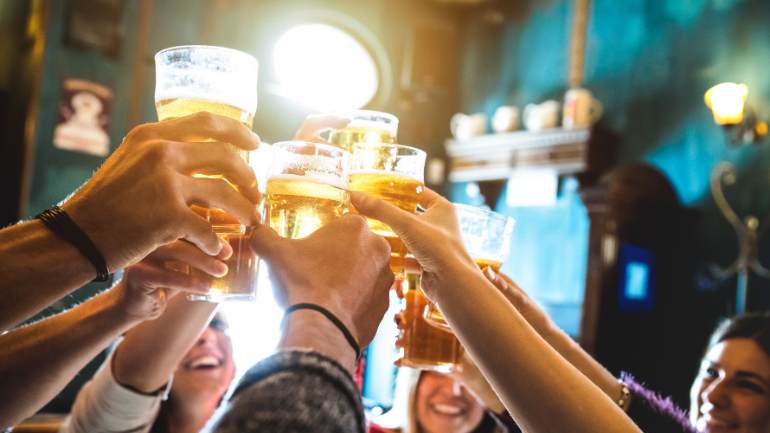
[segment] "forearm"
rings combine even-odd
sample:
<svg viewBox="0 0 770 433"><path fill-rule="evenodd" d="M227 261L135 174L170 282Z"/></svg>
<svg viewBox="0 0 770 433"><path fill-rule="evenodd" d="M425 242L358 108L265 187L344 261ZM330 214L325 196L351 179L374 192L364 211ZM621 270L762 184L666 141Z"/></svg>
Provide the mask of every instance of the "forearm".
<svg viewBox="0 0 770 433"><path fill-rule="evenodd" d="M117 349L114 358L113 371L116 381L121 384L144 393L154 392L165 384L175 369L206 327L212 315L216 311L217 305L213 303L188 301L182 293L171 300L165 312L157 319L144 322L129 331Z"/></svg>
<svg viewBox="0 0 770 433"><path fill-rule="evenodd" d="M478 271L469 266L460 266L456 269L448 270L443 277L452 284L439 284L438 301L444 314L460 340L498 394L511 414L524 431L537 432L562 431L567 425L574 432L640 432L637 428L615 403L604 395L602 391L555 351ZM451 290L460 286L463 290Z"/></svg>
<svg viewBox="0 0 770 433"><path fill-rule="evenodd" d="M3 387L0 387L0 401L4 402L0 407L0 427L9 426L31 415L57 394L77 373L82 367L118 336L137 322L118 312L112 290L98 296L64 313L10 332L0 337L1 356L0 361L0 377L4 378Z"/></svg>
<svg viewBox="0 0 770 433"><path fill-rule="evenodd" d="M31 220L0 230L0 292L3 300L0 304L0 331L11 328L57 300L69 292L84 285L95 277L95 270L76 248L57 236L37 220Z"/></svg>
<svg viewBox="0 0 770 433"><path fill-rule="evenodd" d="M592 357L578 344L568 335L560 329L555 327L545 333L541 334L548 343L563 357L568 361L603 391L607 396L616 401L621 395L622 387L617 378L609 371Z"/></svg>

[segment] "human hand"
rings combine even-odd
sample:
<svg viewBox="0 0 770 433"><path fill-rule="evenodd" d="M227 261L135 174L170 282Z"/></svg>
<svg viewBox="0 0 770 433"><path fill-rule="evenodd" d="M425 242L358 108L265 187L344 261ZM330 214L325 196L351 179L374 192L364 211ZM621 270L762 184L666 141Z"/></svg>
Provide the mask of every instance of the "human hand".
<svg viewBox="0 0 770 433"><path fill-rule="evenodd" d="M253 250L270 265L270 274L275 283L274 288L277 301L284 308L299 303L313 303L323 306L335 315L345 324L362 347L370 342L388 306L388 291L395 278L389 268L390 248L385 240L370 231L364 218L356 215L346 215L322 227L308 237L300 239L282 238L268 226L261 226L254 230L251 240Z"/></svg>
<svg viewBox="0 0 770 433"><path fill-rule="evenodd" d="M407 212L380 199L360 192L351 192L351 202L359 213L381 221L391 227L415 257L422 268L421 288L430 300L435 300L435 296L440 287L451 285L455 272L479 272L478 268L466 250L462 241L454 206L444 198L428 188L424 188L419 203L427 211L418 215Z"/></svg>
<svg viewBox="0 0 770 433"><path fill-rule="evenodd" d="M111 291L113 303L128 321L139 321L155 319L165 311L168 300L179 291L199 293L206 293L213 279L199 272L195 276L183 271L182 267L194 267L213 277L221 277L227 273L227 267L224 261L234 252L229 244L221 240L221 252L215 257L209 256L193 245L185 241L176 241L167 245L161 246L140 262L127 268L123 278Z"/></svg>
<svg viewBox="0 0 770 433"><path fill-rule="evenodd" d="M343 128L348 125L350 119L340 117L332 115L309 115L304 120L302 124L295 134L293 139L319 143L328 143L320 134L326 131Z"/></svg>
<svg viewBox="0 0 770 433"><path fill-rule="evenodd" d="M111 271L133 264L158 247L180 238L187 240L211 256L219 254L222 247L210 224L190 209L192 204L223 209L244 224L252 225L258 221L256 207L259 197L255 175L248 165L238 154L237 149L254 150L259 144L259 137L235 120L205 112L162 122L139 125L130 131L123 142L92 177L62 205L71 218L87 233L104 257ZM221 178L192 178L195 173L222 174L237 190Z"/></svg>
<svg viewBox="0 0 770 433"><path fill-rule="evenodd" d="M505 297L522 315L527 321L540 335L545 337L554 331L559 329L557 325L553 322L546 312L539 307L527 294L524 290L519 287L509 276L503 273L496 273L492 268L488 267L482 271L485 276Z"/></svg>

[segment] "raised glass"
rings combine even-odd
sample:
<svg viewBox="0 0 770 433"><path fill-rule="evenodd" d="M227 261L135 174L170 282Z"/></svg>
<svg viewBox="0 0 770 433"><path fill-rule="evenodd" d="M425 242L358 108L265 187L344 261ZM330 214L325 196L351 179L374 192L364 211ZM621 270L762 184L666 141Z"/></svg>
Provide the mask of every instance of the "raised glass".
<svg viewBox="0 0 770 433"><path fill-rule="evenodd" d="M257 105L257 87L258 65L257 59L246 53L229 48L210 46L192 45L173 47L162 50L155 55L156 76L155 103L159 120L164 121L204 111L232 118L251 129ZM215 278L208 294L187 295L190 299L207 301L240 300L255 299L257 258L248 246L249 227L242 225L233 217L219 209L209 209L194 205L192 209L211 222L215 232L232 246L234 253L226 262L229 270L225 277ZM208 173L202 177L224 178L216 173ZM239 154L248 162L248 152L239 150ZM192 268L191 273L201 272Z"/></svg>
<svg viewBox="0 0 770 433"><path fill-rule="evenodd" d="M278 232L281 236L294 239L306 237L319 228L348 212L350 200L348 190L348 171L350 154L342 149L334 146L302 141L290 141L273 144L273 160L269 173L266 189L264 214L269 226Z"/></svg>
<svg viewBox="0 0 770 433"><path fill-rule="evenodd" d="M330 136L330 142L351 152L354 144L359 143L377 144L380 143L396 143L398 124L399 122L397 117L389 113L367 110L358 110L343 115L351 119L350 123L346 127L333 131Z"/></svg>

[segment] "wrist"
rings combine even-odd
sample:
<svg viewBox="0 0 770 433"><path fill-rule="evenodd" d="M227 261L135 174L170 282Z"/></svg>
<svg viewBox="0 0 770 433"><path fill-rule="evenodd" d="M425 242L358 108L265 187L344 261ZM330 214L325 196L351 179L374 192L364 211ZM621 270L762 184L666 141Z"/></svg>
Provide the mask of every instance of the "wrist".
<svg viewBox="0 0 770 433"><path fill-rule="evenodd" d="M60 205L72 221L82 230L95 246L106 262L107 268L110 272L123 268L125 264L120 262L117 258L119 255L119 244L114 244L111 240L111 233L114 229L107 225L99 223L93 211L89 212L87 207L80 204L77 199L72 199Z"/></svg>
<svg viewBox="0 0 770 433"><path fill-rule="evenodd" d="M125 292L127 289L126 285L127 283L125 278L124 278L101 296L105 297L102 302L103 308L106 312L118 322L125 325L127 329L128 329L142 322L144 318L132 314L126 309L125 300Z"/></svg>
<svg viewBox="0 0 770 433"><path fill-rule="evenodd" d="M279 346L282 350L296 348L313 350L333 359L353 374L357 363L356 354L346 340L343 334L331 321L318 311L302 309L293 312L284 318L283 333Z"/></svg>

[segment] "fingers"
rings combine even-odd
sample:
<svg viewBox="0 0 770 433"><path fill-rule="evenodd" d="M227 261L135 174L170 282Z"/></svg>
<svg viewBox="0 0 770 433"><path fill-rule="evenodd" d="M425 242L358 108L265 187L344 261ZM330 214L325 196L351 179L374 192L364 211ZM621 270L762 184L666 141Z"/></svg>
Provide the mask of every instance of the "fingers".
<svg viewBox="0 0 770 433"><path fill-rule="evenodd" d="M162 137L169 140L189 142L211 140L229 143L246 150L254 150L259 146L260 140L258 136L239 121L207 112L200 112L191 115L158 123Z"/></svg>
<svg viewBox="0 0 770 433"><path fill-rule="evenodd" d="M414 215L380 199L361 192L351 191L351 202L355 207L358 212L364 215L381 221L391 227L399 236L410 228L408 227L416 222L416 218Z"/></svg>
<svg viewBox="0 0 770 433"><path fill-rule="evenodd" d="M165 245L155 250L149 257L154 260L161 261L167 261L171 260L185 263L211 275L215 277L221 277L227 274L228 269L226 264L214 257L209 256L191 243L184 241L177 241L170 244ZM232 249L227 242L221 241L222 249L218 257L229 251L231 255Z"/></svg>
<svg viewBox="0 0 770 433"><path fill-rule="evenodd" d="M420 199L419 204L426 210L431 208L441 203L445 203L449 204L451 203L442 196L429 188L424 187L420 195Z"/></svg>
<svg viewBox="0 0 770 433"><path fill-rule="evenodd" d="M338 129L343 128L349 124L350 119L331 115L310 115L305 119L293 138L296 140L301 140L319 142L317 141L326 142L320 135L324 130L331 129Z"/></svg>
<svg viewBox="0 0 770 433"><path fill-rule="evenodd" d="M254 202L258 201L259 195L256 176L249 166L228 143L216 142L193 142L189 143L178 143L182 148L178 155L178 169L185 174L193 172L200 172L220 175L237 186L242 193Z"/></svg>
<svg viewBox="0 0 770 433"><path fill-rule="evenodd" d="M206 207L223 209L236 218L243 224L248 225L255 225L259 220L256 214L256 207L254 203L247 199L222 179L210 178L191 178L185 176L181 181L185 186L185 195L188 205L196 204Z"/></svg>
<svg viewBox="0 0 770 433"><path fill-rule="evenodd" d="M126 269L126 278L129 283L129 287L140 288L147 292L151 292L160 288L200 293L206 293L211 286L212 278L203 278L175 271L144 262L141 262Z"/></svg>
<svg viewBox="0 0 770 433"><path fill-rule="evenodd" d="M210 256L217 256L221 253L223 248L219 238L214 232L210 223L190 210L187 216L189 216L181 221L182 227L181 233L185 233L184 239L193 244L202 251Z"/></svg>
<svg viewBox="0 0 770 433"><path fill-rule="evenodd" d="M255 254L265 257L269 257L278 250L281 243L287 241L279 236L273 229L266 225L260 225L254 229L251 235L250 242L251 247Z"/></svg>

